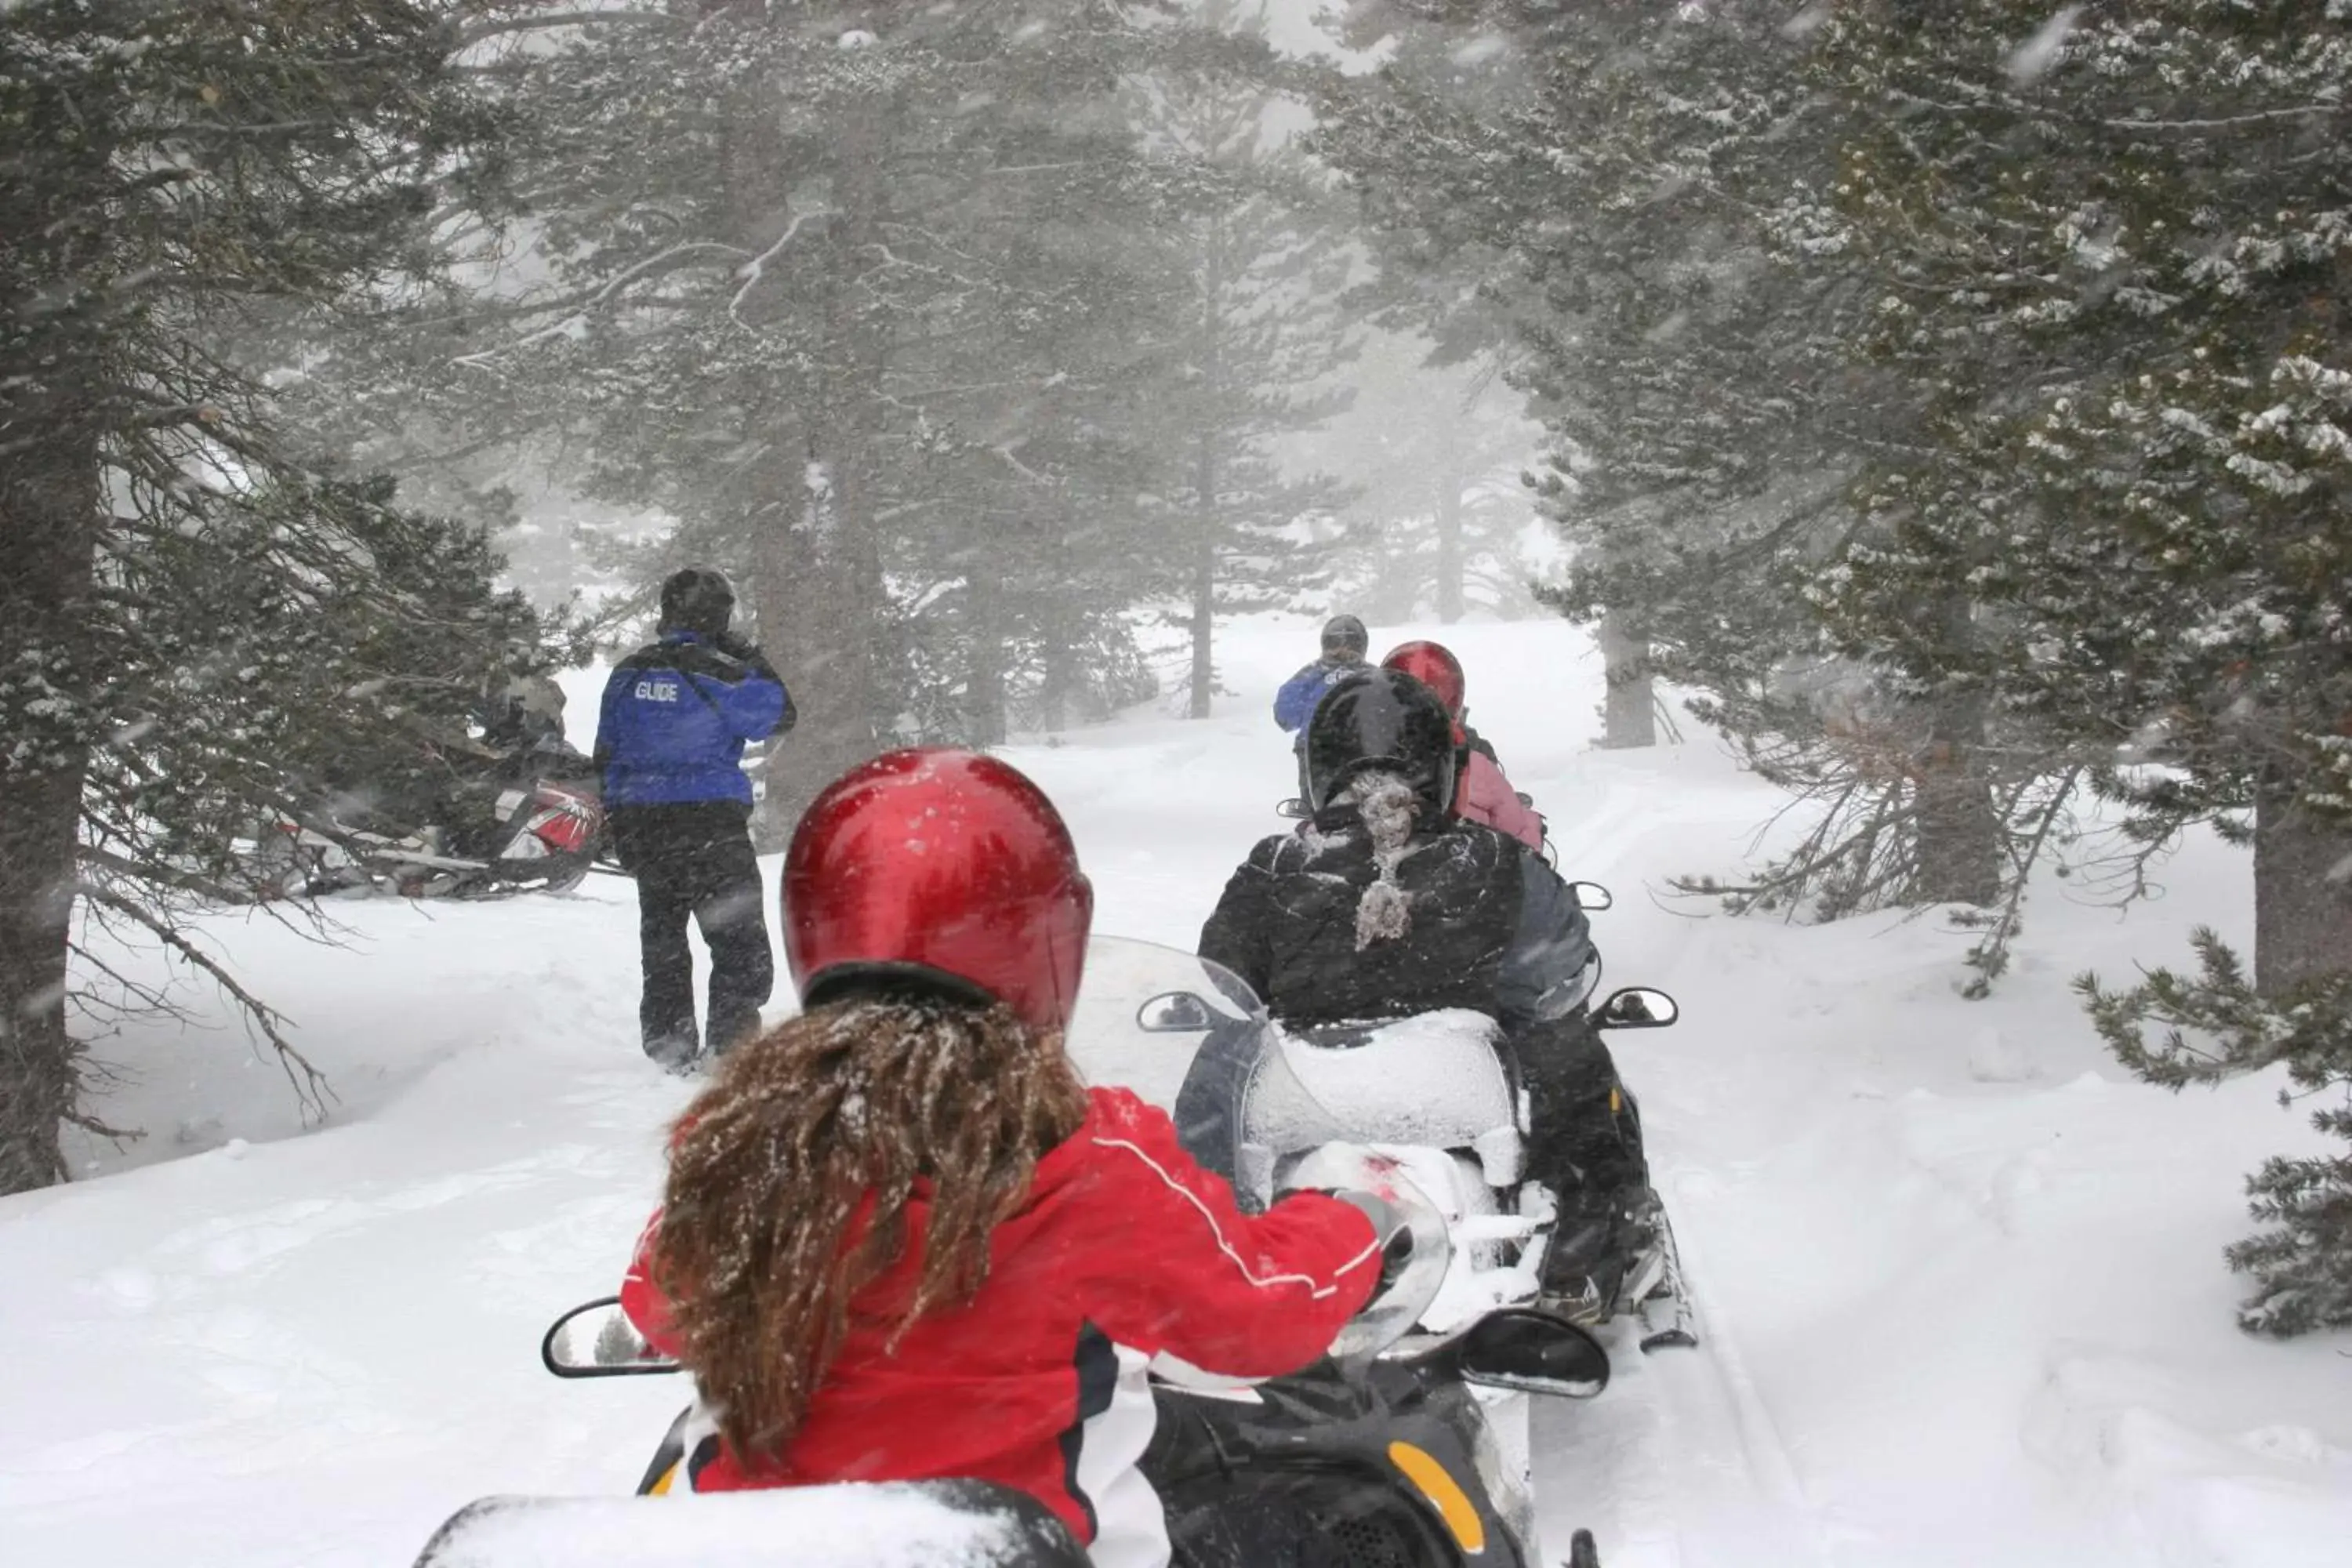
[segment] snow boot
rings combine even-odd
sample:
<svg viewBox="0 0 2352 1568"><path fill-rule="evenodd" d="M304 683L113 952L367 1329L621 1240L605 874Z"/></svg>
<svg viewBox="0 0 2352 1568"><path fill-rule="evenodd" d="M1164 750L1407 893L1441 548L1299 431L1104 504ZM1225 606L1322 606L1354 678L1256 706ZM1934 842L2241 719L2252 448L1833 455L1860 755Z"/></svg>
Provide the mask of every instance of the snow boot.
<svg viewBox="0 0 2352 1568"><path fill-rule="evenodd" d="M1582 1327L1595 1327L1630 1307L1657 1283L1656 1269L1659 1200L1644 1184L1632 1182L1599 1192L1587 1188L1564 1205L1539 1270L1538 1302Z"/></svg>
<svg viewBox="0 0 2352 1568"><path fill-rule="evenodd" d="M701 1059L698 1041L690 1036L664 1037L646 1040L644 1047L646 1056L668 1073L677 1076L686 1076L694 1072Z"/></svg>

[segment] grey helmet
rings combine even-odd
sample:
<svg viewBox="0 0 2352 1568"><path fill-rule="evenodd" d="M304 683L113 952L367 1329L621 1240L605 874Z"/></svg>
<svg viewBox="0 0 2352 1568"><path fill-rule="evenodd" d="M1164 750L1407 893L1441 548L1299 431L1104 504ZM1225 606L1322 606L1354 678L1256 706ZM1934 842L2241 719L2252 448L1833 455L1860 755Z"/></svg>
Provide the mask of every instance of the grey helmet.
<svg viewBox="0 0 2352 1568"><path fill-rule="evenodd" d="M1321 647L1325 656L1342 655L1350 662L1362 662L1367 658L1369 649L1369 634L1362 621L1353 615L1339 615L1329 619L1322 629Z"/></svg>

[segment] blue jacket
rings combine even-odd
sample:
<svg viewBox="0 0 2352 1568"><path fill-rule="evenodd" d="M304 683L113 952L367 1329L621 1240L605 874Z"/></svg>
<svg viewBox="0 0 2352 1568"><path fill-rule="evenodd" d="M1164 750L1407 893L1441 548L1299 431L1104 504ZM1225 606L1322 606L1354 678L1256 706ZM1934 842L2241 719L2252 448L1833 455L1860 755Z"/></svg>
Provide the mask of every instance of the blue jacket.
<svg viewBox="0 0 2352 1568"><path fill-rule="evenodd" d="M1324 658L1305 666L1279 688L1274 705L1275 721L1285 731L1296 732L1295 747L1304 748L1306 728L1328 688L1347 676L1363 671L1370 668L1363 662L1338 663Z"/></svg>
<svg viewBox="0 0 2352 1568"><path fill-rule="evenodd" d="M797 717L784 685L754 648L747 659L723 650L693 632L674 632L624 660L613 671L603 694L595 749L607 807L731 801L750 805L753 794L740 765L744 744L791 729Z"/></svg>

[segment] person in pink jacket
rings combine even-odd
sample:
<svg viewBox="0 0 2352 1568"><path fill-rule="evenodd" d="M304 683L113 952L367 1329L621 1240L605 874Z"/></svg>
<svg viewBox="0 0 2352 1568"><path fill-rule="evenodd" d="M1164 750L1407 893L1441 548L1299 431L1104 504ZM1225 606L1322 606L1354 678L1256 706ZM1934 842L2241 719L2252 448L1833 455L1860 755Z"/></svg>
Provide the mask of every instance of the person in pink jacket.
<svg viewBox="0 0 2352 1568"><path fill-rule="evenodd" d="M1381 667L1411 676L1433 690L1452 718L1458 757L1456 789L1452 808L1455 815L1490 826L1516 837L1531 849L1541 851L1545 835L1544 819L1521 798L1501 770L1491 747L1465 725L1466 682L1460 661L1444 646L1426 640L1402 644L1384 658Z"/></svg>

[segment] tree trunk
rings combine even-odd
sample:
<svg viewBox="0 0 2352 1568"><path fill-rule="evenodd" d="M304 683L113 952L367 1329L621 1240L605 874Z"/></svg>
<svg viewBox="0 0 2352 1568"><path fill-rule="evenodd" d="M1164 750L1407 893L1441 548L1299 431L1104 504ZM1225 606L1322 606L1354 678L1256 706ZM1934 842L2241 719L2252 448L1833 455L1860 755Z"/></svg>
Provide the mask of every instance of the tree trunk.
<svg viewBox="0 0 2352 1568"><path fill-rule="evenodd" d="M797 469L805 448L785 447L785 460L776 465L771 478L780 490L772 509L760 510L754 539L752 595L760 643L782 676L796 709L805 711L818 698L823 659L807 637L816 607L809 603L810 590L820 583L814 505ZM779 785L791 771L793 750L802 736L798 722L793 730L771 739L763 747L765 790L753 824L754 838L763 849L780 848L787 842L805 797L794 799L795 790Z"/></svg>
<svg viewBox="0 0 2352 1568"><path fill-rule="evenodd" d="M1647 663L1647 645L1630 629L1622 612L1611 611L1602 618L1597 640L1604 660L1606 684L1602 746L1612 749L1627 749L1656 745L1656 702L1653 678Z"/></svg>
<svg viewBox="0 0 2352 1568"><path fill-rule="evenodd" d="M2254 980L2263 996L2279 999L2299 984L2329 973L2352 970L2352 882L2338 873L2352 855L2352 836L2323 821L2295 803L2291 787L2272 780L2256 791L2254 855L2255 911Z"/></svg>
<svg viewBox="0 0 2352 1568"><path fill-rule="evenodd" d="M875 637L887 621L887 597L879 563L873 483L881 383L887 356L887 329L861 285L863 269L871 265L883 213L882 171L891 105L877 98L852 105L837 119L831 153L835 209L821 240L826 258L826 371L816 385L808 418L814 438L809 457L826 477L824 493L813 498L789 572L784 640L790 663L779 662L801 710L795 731L772 755L767 784L772 817L794 817L827 784L878 751L877 722L884 719Z"/></svg>
<svg viewBox="0 0 2352 1568"><path fill-rule="evenodd" d="M803 719L792 732L771 739L763 747L765 789L751 828L761 848L782 847L812 789L797 789L790 780L792 760L806 749L806 736L822 726L807 721L806 713L829 708L812 672L820 668L824 647L809 637L823 598L817 542L820 522L804 479L813 436L792 395L795 389L765 376L746 375L737 383L734 400L741 411L740 441L765 448L736 469L733 479L709 498L713 512L729 523L740 518L751 548L750 602L760 644L776 666ZM737 89L729 105L721 153L727 239L749 254L763 253L786 232L793 219L786 147L770 100L755 79ZM754 291L739 307L739 314L755 330L798 308L772 291ZM730 25L757 28L764 21L740 0L709 0L705 14L736 13Z"/></svg>
<svg viewBox="0 0 2352 1568"><path fill-rule="evenodd" d="M974 551L967 571L969 668L967 672L965 726L971 745L980 747L1002 745L1006 738L1006 664L1002 611L1002 585L992 552L984 548Z"/></svg>
<svg viewBox="0 0 2352 1568"><path fill-rule="evenodd" d="M75 1048L67 1030L68 952L86 756L76 715L52 711L53 686L71 689L74 670L89 650L79 647L79 616L91 584L97 544L98 460L93 442L53 437L0 462L0 535L8 541L8 563L0 578L0 732L9 743L0 753L0 1194L31 1190L66 1179L59 1125L74 1110L79 1089Z"/></svg>
<svg viewBox="0 0 2352 1568"><path fill-rule="evenodd" d="M1068 643L1067 634L1056 622L1056 628L1042 651L1043 668L1039 696L1039 723L1046 733L1058 733L1069 727L1072 694L1077 684L1076 655Z"/></svg>
<svg viewBox="0 0 2352 1568"><path fill-rule="evenodd" d="M1946 699L1934 710L1927 743L1919 760L1916 775L1916 879L1910 902L1992 904L2000 897L2001 831L1988 781L1980 773L1975 758L1985 736L1982 702L1973 698Z"/></svg>
<svg viewBox="0 0 2352 1568"><path fill-rule="evenodd" d="M1210 718L1214 679L1213 651L1214 597L1216 576L1216 462L1212 440L1204 436L1199 452L1196 485L1200 509L1200 534L1194 563L1191 630L1192 645L1192 668L1189 718Z"/></svg>
<svg viewBox="0 0 2352 1568"><path fill-rule="evenodd" d="M1441 469L1436 488L1436 609L1440 623L1450 626L1463 618L1465 604L1463 538L1462 477L1448 465Z"/></svg>

